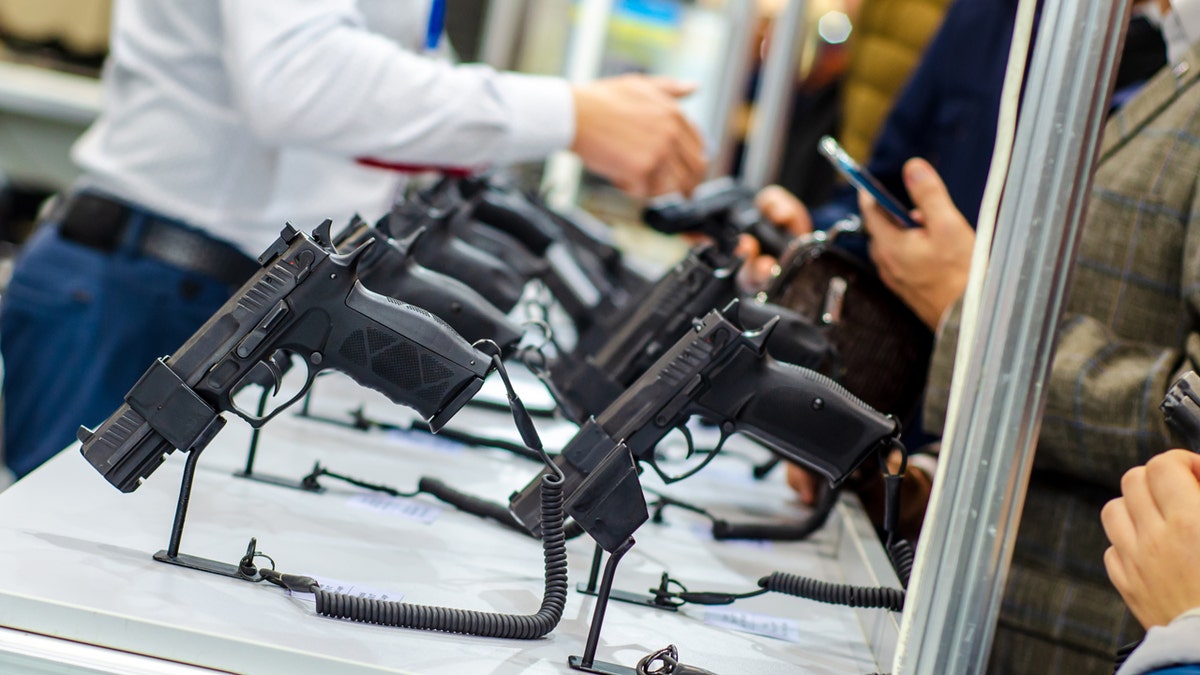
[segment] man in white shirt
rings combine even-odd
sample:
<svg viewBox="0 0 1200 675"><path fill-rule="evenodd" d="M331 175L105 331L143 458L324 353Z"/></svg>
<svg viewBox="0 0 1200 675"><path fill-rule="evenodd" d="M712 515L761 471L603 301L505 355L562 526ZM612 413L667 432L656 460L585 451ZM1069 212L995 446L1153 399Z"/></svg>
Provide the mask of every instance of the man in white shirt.
<svg viewBox="0 0 1200 675"><path fill-rule="evenodd" d="M77 425L102 422L153 359L173 351L250 275L260 254L288 220L306 229L329 217L341 223L354 213L378 214L386 210L397 180L394 174L355 161L469 168L534 160L560 149L573 149L589 168L636 196L691 190L707 169L701 138L675 102L691 88L674 81L632 75L573 86L561 79L499 72L479 65L456 66L420 53L441 31L430 1L360 0L117 0L111 47L104 74L105 110L73 151L85 175L26 247L0 312L5 363L6 462L20 477L70 442Z"/></svg>

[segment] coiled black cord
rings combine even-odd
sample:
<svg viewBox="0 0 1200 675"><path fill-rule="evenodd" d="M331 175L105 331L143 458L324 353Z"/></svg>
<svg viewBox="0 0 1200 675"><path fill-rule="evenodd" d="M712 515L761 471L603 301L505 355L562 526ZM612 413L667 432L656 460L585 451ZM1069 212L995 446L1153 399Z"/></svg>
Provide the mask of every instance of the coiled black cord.
<svg viewBox="0 0 1200 675"><path fill-rule="evenodd" d="M715 540L729 540L742 539L776 541L802 541L825 525L838 499L838 491L830 488L823 491L811 515L801 522L789 524L745 523L733 523L720 519L713 519L712 533Z"/></svg>
<svg viewBox="0 0 1200 675"><path fill-rule="evenodd" d="M544 636L554 629L560 621L567 597L567 559L563 529L563 512L562 477L548 474L543 476L541 490L544 558L545 562L545 589L541 606L536 614L528 615L512 615L489 612L417 605L402 602L365 599L315 588L317 613L322 615L381 625L414 628L480 636L519 639L536 639Z"/></svg>
<svg viewBox="0 0 1200 675"><path fill-rule="evenodd" d="M545 579L543 599L538 612L530 615L515 615L368 599L327 591L311 578L271 571L262 578L285 587L312 591L316 598L316 610L320 615L380 625L413 628L479 636L518 639L537 639L551 632L560 623L567 596L567 558L564 531L563 474L546 454L528 413L514 391L501 359L499 347L489 340L475 343L490 346L493 351L493 361L507 389L514 420L528 448L538 454L550 471L542 476L541 501Z"/></svg>
<svg viewBox="0 0 1200 675"><path fill-rule="evenodd" d="M780 572L775 572L760 579L758 583L760 587L770 591L787 594L820 602L859 608L882 608L894 611L902 611L906 592L898 589L884 588L860 587L830 583Z"/></svg>
<svg viewBox="0 0 1200 675"><path fill-rule="evenodd" d="M451 487L439 479L423 476L418 482L418 491L432 496L463 511L486 519L490 519L528 536L533 536L512 514L507 506L464 493ZM569 540L581 536L585 531L573 520L564 525L564 538Z"/></svg>
<svg viewBox="0 0 1200 675"><path fill-rule="evenodd" d="M831 583L781 572L774 572L758 580L760 592L772 591L825 603L861 608L879 608L902 612L906 594L904 590L878 587L865 587ZM885 550L903 588L907 588L914 559L913 547L905 540L894 536L896 518L899 511L900 487L903 474L907 466L905 455L898 473L884 475L886 497L885 530L888 534ZM680 583L664 575L660 588L653 591L659 604L675 602L675 607L685 603L704 604L728 604L743 597L751 597L757 593L742 594L689 592ZM884 449L897 448L903 453L904 449L897 439L889 439L889 443ZM684 588L681 592L668 591L668 582Z"/></svg>
<svg viewBox="0 0 1200 675"><path fill-rule="evenodd" d="M907 539L896 538L888 541L886 549L894 570L903 588L908 586L915 557L915 552L913 546Z"/></svg>

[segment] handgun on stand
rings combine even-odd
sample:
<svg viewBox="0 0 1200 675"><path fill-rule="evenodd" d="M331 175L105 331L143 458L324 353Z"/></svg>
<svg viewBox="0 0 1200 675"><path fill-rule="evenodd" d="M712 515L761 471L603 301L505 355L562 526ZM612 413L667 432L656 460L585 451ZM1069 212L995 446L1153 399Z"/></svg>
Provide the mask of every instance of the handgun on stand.
<svg viewBox="0 0 1200 675"><path fill-rule="evenodd" d="M350 251L368 241L377 242L361 256L358 266L359 277L367 288L382 295L398 299L426 310L445 321L457 332L471 342L486 339L494 341L500 348L504 357L510 356L523 335L523 330L472 288L457 279L422 266L411 253L426 230L419 229L401 241L393 240L376 227L356 218L333 240L338 251Z"/></svg>
<svg viewBox="0 0 1200 675"><path fill-rule="evenodd" d="M394 402L414 408L434 430L440 429L479 389L491 366L491 357L476 350L444 322L418 307L371 292L359 280L355 268L370 244L341 255L334 251L327 221L310 237L287 226L277 241L259 258L262 268L172 356L157 360L126 395L126 402L94 431L81 427L82 455L111 483L125 493L135 490L174 450L197 451L205 447L225 423L222 412L233 412L257 428L304 395L318 372L330 368L344 372L360 384L378 390ZM280 351L302 358L308 367L307 382L295 396L265 416L254 416L238 408L232 398L248 384L281 381L276 352Z"/></svg>
<svg viewBox="0 0 1200 675"><path fill-rule="evenodd" d="M582 337L576 349L551 361L541 376L567 418L581 424L591 415L599 414L668 350L678 340L689 332L696 318L736 300L738 294L734 278L741 263L740 259L711 245L702 245L691 250L685 259L659 279L641 300L606 323L612 330L601 339ZM788 363L827 373L836 373L836 354L823 331L807 319L783 307L750 300L739 303L739 317L748 324L763 325L778 316L778 328L767 338L766 349L774 357ZM596 351L589 353L584 346L593 342L601 343Z"/></svg>
<svg viewBox="0 0 1200 675"><path fill-rule="evenodd" d="M738 184L728 178L719 178L698 186L692 198L686 200L676 197L664 197L651 202L643 211L643 221L652 228L666 234L689 232L704 234L713 238L721 249L732 251L740 234L749 234L758 240L763 253L779 258L789 244L789 238L776 226L766 221L754 205L755 193L747 187Z"/></svg>
<svg viewBox="0 0 1200 675"><path fill-rule="evenodd" d="M470 220L469 205L464 204L448 187L443 187L444 181L436 186L441 189L424 191L411 200L398 204L376 224L377 229L396 240L403 240L420 231L425 232L414 244L409 252L421 265L435 271L458 279L474 290L502 312L510 312L521 298L528 279L520 274L506 261L465 241L455 234L455 223Z"/></svg>
<svg viewBox="0 0 1200 675"><path fill-rule="evenodd" d="M600 415L588 419L555 460L565 475L564 496L567 513L605 549L612 552L649 518L636 463L644 462L655 468L654 447L669 432L696 415L718 425L724 437L740 432L761 442L779 456L812 468L836 485L843 481L870 453L888 445L900 433L897 421L872 409L830 379L811 370L778 361L766 353L766 342L779 323L773 320L756 330L744 330L735 302L723 311L713 310L693 326ZM534 534L540 532L540 476L510 499L510 511Z"/></svg>

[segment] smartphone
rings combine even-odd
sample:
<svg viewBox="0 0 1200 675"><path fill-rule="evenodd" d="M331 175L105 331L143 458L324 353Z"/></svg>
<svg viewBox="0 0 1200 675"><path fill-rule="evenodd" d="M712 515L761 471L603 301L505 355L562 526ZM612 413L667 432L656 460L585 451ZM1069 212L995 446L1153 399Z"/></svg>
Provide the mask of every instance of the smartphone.
<svg viewBox="0 0 1200 675"><path fill-rule="evenodd" d="M840 174L850 183L858 189L868 192L884 210L891 214L896 221L905 226L914 228L919 226L910 216L907 209L872 175L851 158L833 137L826 135L820 139L818 148L820 153L826 157Z"/></svg>

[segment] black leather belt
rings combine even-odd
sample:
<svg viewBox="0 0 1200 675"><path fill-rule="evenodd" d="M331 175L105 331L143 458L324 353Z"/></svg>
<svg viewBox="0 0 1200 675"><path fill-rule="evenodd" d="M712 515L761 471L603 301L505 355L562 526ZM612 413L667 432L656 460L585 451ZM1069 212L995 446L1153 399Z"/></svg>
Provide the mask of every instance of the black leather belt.
<svg viewBox="0 0 1200 675"><path fill-rule="evenodd" d="M239 287L261 268L259 264L232 245L168 219L141 210L145 221L136 245L138 253L184 270L207 276L230 286ZM94 194L84 193L68 197L55 208L51 219L58 220L62 238L99 250L109 252L115 251L126 239L131 220L138 212L124 203Z"/></svg>

